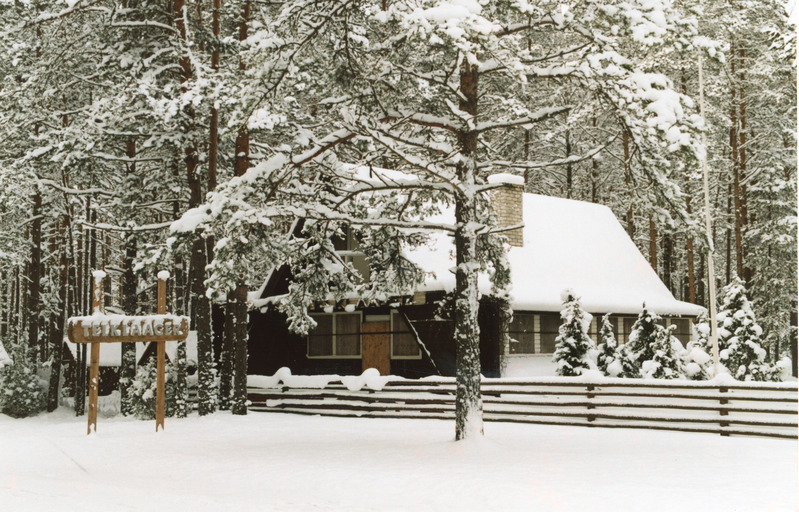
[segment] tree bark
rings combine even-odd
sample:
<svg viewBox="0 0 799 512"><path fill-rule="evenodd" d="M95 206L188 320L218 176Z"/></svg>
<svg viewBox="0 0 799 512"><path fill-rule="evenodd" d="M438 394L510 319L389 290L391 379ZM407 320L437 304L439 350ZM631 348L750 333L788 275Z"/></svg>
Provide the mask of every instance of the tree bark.
<svg viewBox="0 0 799 512"><path fill-rule="evenodd" d="M478 136L477 132L467 131L458 134L459 149L462 157L456 168L457 176L460 185L455 198L455 209L456 225L454 238L456 253L455 314L456 370L456 401L455 405L456 427L456 441L483 434L482 405L480 383L480 365L477 273L475 269L477 262L475 225L477 221L475 183L476 174L475 155L477 150ZM460 71L460 91L462 95L459 108L473 116L477 116L479 70L464 59Z"/></svg>
<svg viewBox="0 0 799 512"><path fill-rule="evenodd" d="M628 190L631 190L631 177L630 160L629 133L625 130L623 130L622 139L623 145L624 167L625 184L627 185ZM628 236L634 240L635 230L632 198L631 198L626 215Z"/></svg>
<svg viewBox="0 0 799 512"><path fill-rule="evenodd" d="M688 287L687 294L688 302L695 304L697 303L696 288L696 281L694 255L693 239L689 233L686 237L687 275L688 281ZM691 207L690 197L686 197L686 207L689 217L692 212Z"/></svg>
<svg viewBox="0 0 799 512"><path fill-rule="evenodd" d="M63 339L63 331L65 324L65 315L68 302L67 289L68 291L69 262L66 244L66 240L62 239L60 255L59 282L59 311L54 317L52 323L50 345L51 343L51 370L48 390L47 407L47 412L52 412L57 409L60 389L61 367ZM62 224L66 225L65 220Z"/></svg>
<svg viewBox="0 0 799 512"><path fill-rule="evenodd" d="M663 252L662 262L663 268L663 281L667 288L675 295L675 291L673 287L672 274L672 267L673 249L672 236L668 233L664 233L662 238Z"/></svg>
<svg viewBox="0 0 799 512"><path fill-rule="evenodd" d="M247 415L247 371L248 355L247 344L248 322L248 307L247 298L248 288L244 283L238 285L234 293L234 326L236 342L234 353L234 366L233 393L231 407L231 412L235 415Z"/></svg>
<svg viewBox="0 0 799 512"><path fill-rule="evenodd" d="M42 263L41 258L42 220L42 196L37 186L33 199L33 206L31 228L31 251L27 279L28 283L27 306L30 316L28 332L28 343L31 353L35 360L43 357L45 352L40 345L39 334L39 321L41 310L40 292Z"/></svg>
<svg viewBox="0 0 799 512"><path fill-rule="evenodd" d="M730 139L733 174L734 229L736 261L736 274L743 278L743 225L741 196L740 175L741 169L739 140L739 127L737 93L734 82L731 90ZM731 75L734 80L736 76L735 51L734 44L731 50L733 57L731 60Z"/></svg>
<svg viewBox="0 0 799 512"><path fill-rule="evenodd" d="M231 409L233 414L240 415L247 414L247 380L248 336L247 327L248 313L246 276L241 276L234 293L234 324L235 339L233 373L233 392ZM238 129L235 145L235 166L234 171L236 176L242 176L247 170L249 163L249 135L246 120ZM240 42L246 40L248 36L250 9L250 2L246 1L243 6L242 19L239 28L239 36ZM244 61L240 60L239 67L242 71L246 69Z"/></svg>
<svg viewBox="0 0 799 512"><path fill-rule="evenodd" d="M235 312L234 297L233 293L228 293L225 308L224 333L223 338L222 349L220 355L220 373L219 396L219 406L220 410L230 410L231 387L233 376L233 366L236 343L235 318Z"/></svg>
<svg viewBox="0 0 799 512"><path fill-rule="evenodd" d="M134 263L137 256L137 241L133 233L127 233L125 241L125 254L122 292L123 300L123 309L127 315L136 315L138 311L138 299L137 294L138 280L134 271ZM121 413L126 416L134 414L130 403L130 392L136 372L136 352L135 343L122 343L119 387L121 398ZM135 139L129 138L126 144L126 156L132 159L136 157L136 144ZM127 173L130 177L134 177L137 165L133 162L128 165ZM110 282L110 278L103 281Z"/></svg>
<svg viewBox="0 0 799 512"><path fill-rule="evenodd" d="M655 272L658 273L657 252L657 230L653 218L650 214L649 219L649 254L650 264Z"/></svg>

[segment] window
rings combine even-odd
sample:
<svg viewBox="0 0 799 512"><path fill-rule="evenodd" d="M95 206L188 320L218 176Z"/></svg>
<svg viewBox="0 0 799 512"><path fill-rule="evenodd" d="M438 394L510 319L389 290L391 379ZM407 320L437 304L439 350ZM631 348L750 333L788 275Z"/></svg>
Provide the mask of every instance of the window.
<svg viewBox="0 0 799 512"><path fill-rule="evenodd" d="M343 358L359 358L361 354L361 340L360 335L361 313L337 313L321 315L311 315L318 325L308 333L308 357Z"/></svg>
<svg viewBox="0 0 799 512"><path fill-rule="evenodd" d="M546 313L540 315L540 343L541 353L554 353L555 349L556 339L558 335L561 322L560 314L556 313Z"/></svg>
<svg viewBox="0 0 799 512"><path fill-rule="evenodd" d="M621 332L618 338L618 342L620 345L629 342L629 337L632 332L633 325L634 325L638 317L621 317L620 320L621 328Z"/></svg>
<svg viewBox="0 0 799 512"><path fill-rule="evenodd" d="M391 321L392 330L391 349L391 357L395 359L417 359L421 358L421 350L418 344L415 336L411 331L402 314L397 312L392 312Z"/></svg>
<svg viewBox="0 0 799 512"><path fill-rule="evenodd" d="M508 336L511 338L509 354L531 354L535 353L535 315L528 313L514 313L513 318L509 326Z"/></svg>
<svg viewBox="0 0 799 512"><path fill-rule="evenodd" d="M687 318L672 318L668 321L670 325L674 325L677 327L672 331L672 335L678 339L684 346L691 340L692 330L691 320Z"/></svg>

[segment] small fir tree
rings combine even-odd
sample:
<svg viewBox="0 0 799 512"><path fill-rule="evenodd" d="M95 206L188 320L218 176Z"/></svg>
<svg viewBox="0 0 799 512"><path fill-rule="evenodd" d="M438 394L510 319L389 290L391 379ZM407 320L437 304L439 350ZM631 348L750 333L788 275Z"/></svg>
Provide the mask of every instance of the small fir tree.
<svg viewBox="0 0 799 512"><path fill-rule="evenodd" d="M660 325L655 325L655 332L654 341L651 347L653 354L652 359L647 360L642 363L641 372L645 378L666 379L674 379L681 378L684 374L684 370L681 357L684 350L680 343L670 332L676 327L671 325L668 329Z"/></svg>
<svg viewBox="0 0 799 512"><path fill-rule="evenodd" d="M139 419L154 419L156 411L157 389L157 369L155 360L151 360L146 364L138 367L136 374L131 384L128 398L130 411ZM178 408L175 383L177 379L177 372L174 365L167 363L165 367L165 416L170 417L175 415Z"/></svg>
<svg viewBox="0 0 799 512"><path fill-rule="evenodd" d="M10 348L12 364L4 366L0 376L0 412L15 418L22 418L38 414L45 406L45 394L41 383L37 375L36 368L25 348L21 344Z"/></svg>
<svg viewBox="0 0 799 512"><path fill-rule="evenodd" d="M604 374L611 377L628 377L636 374L635 368L631 366L628 360L623 357L624 352L622 347L619 347L617 341L613 332L613 328L609 320L610 314L606 314L603 318L600 333L600 343L598 347L597 367Z"/></svg>
<svg viewBox="0 0 799 512"><path fill-rule="evenodd" d="M660 319L659 316L648 311L644 303L643 308L632 328L626 348L628 361L640 372L643 362L654 359L654 346L657 334L657 323Z"/></svg>
<svg viewBox="0 0 799 512"><path fill-rule="evenodd" d="M189 411L187 382L186 379L186 341L179 341L177 345L175 368L175 387L176 415L180 418L184 418L188 416Z"/></svg>
<svg viewBox="0 0 799 512"><path fill-rule="evenodd" d="M708 316L706 312L702 312L697 318L695 325L695 330L697 333L697 337L689 342L686 347L683 357L684 368L686 376L692 380L708 380L713 373L711 329Z"/></svg>
<svg viewBox="0 0 799 512"><path fill-rule="evenodd" d="M722 303L717 318L719 325L719 360L737 380L755 380L760 381L779 380L779 371L772 365L766 362L766 352L761 345L762 329L757 323L742 280L736 276L722 291L723 296Z"/></svg>
<svg viewBox="0 0 799 512"><path fill-rule="evenodd" d="M564 308L560 314L563 322L559 329L559 335L556 339L556 346L553 361L557 363L557 371L559 376L575 376L580 375L586 370L595 368L589 357L589 352L594 346L587 333L592 318L580 307L579 298L570 289L564 293Z"/></svg>

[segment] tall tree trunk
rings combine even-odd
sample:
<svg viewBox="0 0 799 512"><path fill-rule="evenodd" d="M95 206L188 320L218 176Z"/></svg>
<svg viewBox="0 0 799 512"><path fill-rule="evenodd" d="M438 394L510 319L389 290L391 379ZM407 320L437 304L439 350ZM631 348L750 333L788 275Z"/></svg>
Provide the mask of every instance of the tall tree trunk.
<svg viewBox="0 0 799 512"><path fill-rule="evenodd" d="M225 318L224 325L224 330L220 360L219 406L220 410L230 410L231 389L233 377L233 365L235 357L236 338L235 323L235 312L234 295L232 292L227 295L224 314Z"/></svg>
<svg viewBox="0 0 799 512"><path fill-rule="evenodd" d="M573 166L570 161L566 166L566 197L571 199L573 195ZM570 131L568 128L565 133L565 154L566 158L570 157L572 149L570 137Z"/></svg>
<svg viewBox="0 0 799 512"><path fill-rule="evenodd" d="M54 317L52 323L50 345L51 343L51 369L47 403L47 411L50 412L57 410L60 389L61 367L63 344L63 331L65 324L65 316L68 305L69 298L67 292L68 288L67 284L69 275L69 262L66 244L66 239L62 239L60 258L59 281L59 311ZM66 227L65 219L61 224Z"/></svg>
<svg viewBox="0 0 799 512"><path fill-rule="evenodd" d="M695 304L697 303L696 288L696 280L694 256L693 239L689 232L686 236L687 275L688 281L688 287L687 294L688 302ZM689 217L692 212L691 207L690 195L686 199L686 207Z"/></svg>
<svg viewBox="0 0 799 512"><path fill-rule="evenodd" d="M732 86L731 103L731 114L730 139L733 175L734 228L736 260L736 272L739 277L743 277L743 227L741 194L740 177L741 169L739 140L739 129L737 91L734 82ZM731 75L734 81L736 76L735 53L734 44L731 51L733 56L731 60Z"/></svg>
<svg viewBox="0 0 799 512"><path fill-rule="evenodd" d="M193 244L190 267L190 287L193 300L194 326L197 332L198 368L198 411L200 415L211 414L215 408L213 361L210 316L210 303L205 293L204 283L207 260L207 248L204 240L198 235ZM190 141L185 148L185 157L187 180L190 192L190 207L197 207L202 202L202 187L197 171L199 161L195 141ZM183 17L185 5L183 0L174 0L174 15L178 32L183 43L188 45L186 28ZM183 50L179 63L181 70L181 82L185 88L192 77L191 62L187 53ZM194 112L187 109L187 118L193 122ZM186 131L192 131L188 125Z"/></svg>
<svg viewBox="0 0 799 512"><path fill-rule="evenodd" d="M31 353L35 359L43 359L44 353L39 338L39 322L41 311L40 289L42 264L41 257L42 222L42 195L37 186L33 199L33 206L31 228L31 249L27 279L28 283L27 306L30 316L28 332L28 343Z"/></svg>
<svg viewBox="0 0 799 512"><path fill-rule="evenodd" d="M658 273L657 252L657 230L653 218L650 214L649 219L649 254L650 264L656 273Z"/></svg>
<svg viewBox="0 0 799 512"><path fill-rule="evenodd" d="M591 203L599 203L598 193L599 171L598 166L598 162L596 158L592 158L591 161L592 170L591 173ZM595 129L597 125L596 116L592 116L592 127Z"/></svg>
<svg viewBox="0 0 799 512"><path fill-rule="evenodd" d="M663 270L663 281L667 288L675 295L675 291L673 287L672 276L672 267L673 249L672 236L668 233L664 233L662 238L663 252L662 260Z"/></svg>
<svg viewBox="0 0 799 512"><path fill-rule="evenodd" d="M127 315L136 315L138 311L138 299L137 294L138 280L134 271L134 265L137 255L137 241L134 233L130 232L125 235L125 248L124 269L122 290L123 302L123 309ZM136 374L136 350L135 343L122 343L122 349L119 384L119 389L121 397L121 413L126 416L133 414L133 410L130 401L131 388ZM136 158L136 142L132 137L126 142L126 156L131 159ZM135 179L136 167L135 161L128 164L128 175L131 180ZM110 282L110 278L103 281Z"/></svg>
<svg viewBox="0 0 799 512"><path fill-rule="evenodd" d="M746 182L747 174L747 125L745 89L746 81L746 70L745 66L746 52L743 48L739 48L739 73L738 96L740 123L739 134L739 151L740 173L741 178ZM740 212L742 239L744 238L749 222L747 203L747 185L743 183L740 189ZM752 267L746 264L746 249L742 243L742 272L741 276L747 284L747 287L751 287L751 281L753 276Z"/></svg>
<svg viewBox="0 0 799 512"><path fill-rule="evenodd" d="M246 276L241 276L234 293L235 299L233 323L235 334L233 381L233 393L231 410L234 415L247 415L247 349L248 336L247 329L248 313ZM249 164L249 133L245 121L239 128L235 144L235 176L241 176L246 172ZM246 40L248 36L250 9L250 4L249 0L244 3L242 14L242 19L239 29L239 37L240 41ZM240 59L239 66L243 72L246 68L244 61Z"/></svg>
<svg viewBox="0 0 799 512"><path fill-rule="evenodd" d="M456 169L457 176L460 186L455 199L456 226L454 238L456 253L455 315L456 371L456 395L455 399L456 441L482 434L482 403L480 385L480 356L479 343L477 274L474 268L477 261L475 225L477 221L477 198L474 188L477 171L475 161L478 139L478 133L470 131L458 133L458 146L462 157ZM477 67L464 59L460 71L460 91L462 95L459 108L473 116L477 116L479 71Z"/></svg>
<svg viewBox="0 0 799 512"><path fill-rule="evenodd" d="M234 352L234 368L233 389L231 405L231 413L237 415L247 415L247 377L248 355L247 343L248 327L248 303L247 299L248 287L242 283L237 286L234 295L234 325L236 346Z"/></svg>
<svg viewBox="0 0 799 512"><path fill-rule="evenodd" d="M732 234L733 230L729 223L726 229L726 254L725 283L729 284L732 280ZM727 216L729 219L732 215L732 184L728 184L727 207Z"/></svg>
<svg viewBox="0 0 799 512"><path fill-rule="evenodd" d="M622 135L624 163L624 169L625 183L627 186L628 190L631 190L631 176L630 159L629 134L625 128ZM627 223L627 231L630 238L634 240L635 230L632 197L629 204L626 217Z"/></svg>
<svg viewBox="0 0 799 512"><path fill-rule="evenodd" d="M177 341L176 360L176 374L175 393L177 398L176 403L177 408L176 413L177 417L182 418L187 417L189 413L187 375L186 366L186 341ZM174 296L173 307L176 314L187 315L187 301L184 271L184 261L176 256L174 263L173 296ZM176 199L173 203L172 219L176 220L180 218L181 212L179 203ZM177 163L173 164L173 175L178 179L180 172Z"/></svg>

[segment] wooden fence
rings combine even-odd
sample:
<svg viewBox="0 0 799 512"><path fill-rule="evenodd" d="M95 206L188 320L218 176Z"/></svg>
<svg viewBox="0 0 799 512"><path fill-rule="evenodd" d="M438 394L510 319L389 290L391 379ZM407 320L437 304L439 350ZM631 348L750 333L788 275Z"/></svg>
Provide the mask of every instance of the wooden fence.
<svg viewBox="0 0 799 512"><path fill-rule="evenodd" d="M610 379L606 382L581 382L574 379L483 379L482 387L485 421L615 428L637 428L712 433L724 436L739 435L797 439L797 386L793 384L744 383L732 385L713 385L709 383ZM307 387L291 387L279 384L270 388L248 388L251 411L278 412L353 417L412 418L454 419L454 378L442 378L415 380L392 378L380 390L362 389L358 391L349 390L338 380L333 380L322 389Z"/></svg>

